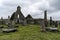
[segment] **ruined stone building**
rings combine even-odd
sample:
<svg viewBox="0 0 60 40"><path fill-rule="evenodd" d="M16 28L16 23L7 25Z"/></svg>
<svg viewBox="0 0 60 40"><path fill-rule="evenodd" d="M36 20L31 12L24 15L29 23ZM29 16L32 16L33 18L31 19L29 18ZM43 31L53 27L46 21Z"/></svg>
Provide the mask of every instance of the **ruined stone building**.
<svg viewBox="0 0 60 40"><path fill-rule="evenodd" d="M19 6L18 5L16 12L13 13L10 20L14 20L16 24L17 23L22 23L25 19L25 18L21 11L21 7Z"/></svg>
<svg viewBox="0 0 60 40"><path fill-rule="evenodd" d="M17 23L24 23L25 20L27 24L40 24L42 20L43 21L45 19L34 19L29 13L26 18L21 11L21 7L19 6L18 5L16 12L13 13L10 20L14 20L16 24ZM45 13L46 13L46 12L45 11Z"/></svg>

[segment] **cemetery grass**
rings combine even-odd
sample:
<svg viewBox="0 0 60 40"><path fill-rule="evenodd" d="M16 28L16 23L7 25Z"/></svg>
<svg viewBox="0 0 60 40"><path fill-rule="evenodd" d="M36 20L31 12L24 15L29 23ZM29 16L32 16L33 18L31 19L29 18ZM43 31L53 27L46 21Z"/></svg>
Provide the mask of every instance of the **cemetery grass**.
<svg viewBox="0 0 60 40"><path fill-rule="evenodd" d="M25 26L19 25L18 29L17 27L18 31L9 33L2 33L4 32L0 31L0 40L60 40L60 32L41 32L40 29L40 25L27 25Z"/></svg>

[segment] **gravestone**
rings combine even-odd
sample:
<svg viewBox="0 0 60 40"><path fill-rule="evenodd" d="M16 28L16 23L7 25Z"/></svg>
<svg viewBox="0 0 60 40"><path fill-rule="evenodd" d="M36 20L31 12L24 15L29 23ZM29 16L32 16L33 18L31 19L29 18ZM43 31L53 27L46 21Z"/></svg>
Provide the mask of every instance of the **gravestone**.
<svg viewBox="0 0 60 40"><path fill-rule="evenodd" d="M50 17L50 26L54 25L53 24L52 21L52 17Z"/></svg>
<svg viewBox="0 0 60 40"><path fill-rule="evenodd" d="M55 25L55 27L58 27L58 22L56 20Z"/></svg>
<svg viewBox="0 0 60 40"><path fill-rule="evenodd" d="M8 22L6 23L10 23L10 16L8 16Z"/></svg>
<svg viewBox="0 0 60 40"><path fill-rule="evenodd" d="M47 11L45 9L44 14L44 23L45 27L48 27L47 16Z"/></svg>
<svg viewBox="0 0 60 40"><path fill-rule="evenodd" d="M54 32L58 32L59 31L58 28L58 22L56 21L54 21L54 25L56 26L51 27L47 27L46 30L49 31Z"/></svg>
<svg viewBox="0 0 60 40"><path fill-rule="evenodd" d="M14 28L14 27L15 22L14 21L10 21L8 24L9 29L10 28Z"/></svg>
<svg viewBox="0 0 60 40"><path fill-rule="evenodd" d="M3 17L1 17L1 24L4 24Z"/></svg>
<svg viewBox="0 0 60 40"><path fill-rule="evenodd" d="M8 28L12 28L12 23L10 21L8 24Z"/></svg>
<svg viewBox="0 0 60 40"><path fill-rule="evenodd" d="M8 16L8 21L10 21L10 16Z"/></svg>
<svg viewBox="0 0 60 40"><path fill-rule="evenodd" d="M6 33L13 32L17 31L17 28L14 27L14 21L10 21L8 24L8 28L5 28L1 30Z"/></svg>
<svg viewBox="0 0 60 40"><path fill-rule="evenodd" d="M12 28L12 22L10 20L10 16L8 16L8 28Z"/></svg>
<svg viewBox="0 0 60 40"><path fill-rule="evenodd" d="M27 23L25 19L22 24L23 26L27 25Z"/></svg>
<svg viewBox="0 0 60 40"><path fill-rule="evenodd" d="M48 27L47 16L47 11L45 9L44 14L44 21L42 21L41 26L41 30L42 32L46 31L46 27Z"/></svg>
<svg viewBox="0 0 60 40"><path fill-rule="evenodd" d="M44 21L40 21L43 22L39 25L41 25L41 31L44 32L45 30L45 28Z"/></svg>

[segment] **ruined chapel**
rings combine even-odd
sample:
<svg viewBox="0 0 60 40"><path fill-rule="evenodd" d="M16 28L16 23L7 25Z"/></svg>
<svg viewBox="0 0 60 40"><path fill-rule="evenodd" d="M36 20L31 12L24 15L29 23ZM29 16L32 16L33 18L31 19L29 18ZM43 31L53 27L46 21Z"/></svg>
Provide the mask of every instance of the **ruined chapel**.
<svg viewBox="0 0 60 40"><path fill-rule="evenodd" d="M21 7L19 6L18 5L16 12L14 12L11 16L10 20L14 21L16 23L21 23L19 24L23 23L32 24L40 24L42 20L43 22L43 19L34 19L29 13L26 18L21 11Z"/></svg>

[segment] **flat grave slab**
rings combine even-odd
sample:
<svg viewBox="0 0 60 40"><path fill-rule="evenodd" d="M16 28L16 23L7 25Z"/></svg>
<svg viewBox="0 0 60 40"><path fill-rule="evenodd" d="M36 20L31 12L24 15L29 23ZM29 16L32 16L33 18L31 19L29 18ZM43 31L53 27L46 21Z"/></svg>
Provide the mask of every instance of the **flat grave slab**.
<svg viewBox="0 0 60 40"><path fill-rule="evenodd" d="M18 31L17 30L17 28L8 28L10 29L5 28L3 29L2 30L2 31L7 33L12 32Z"/></svg>
<svg viewBox="0 0 60 40"><path fill-rule="evenodd" d="M46 31L58 31L58 28L54 27L46 27Z"/></svg>

